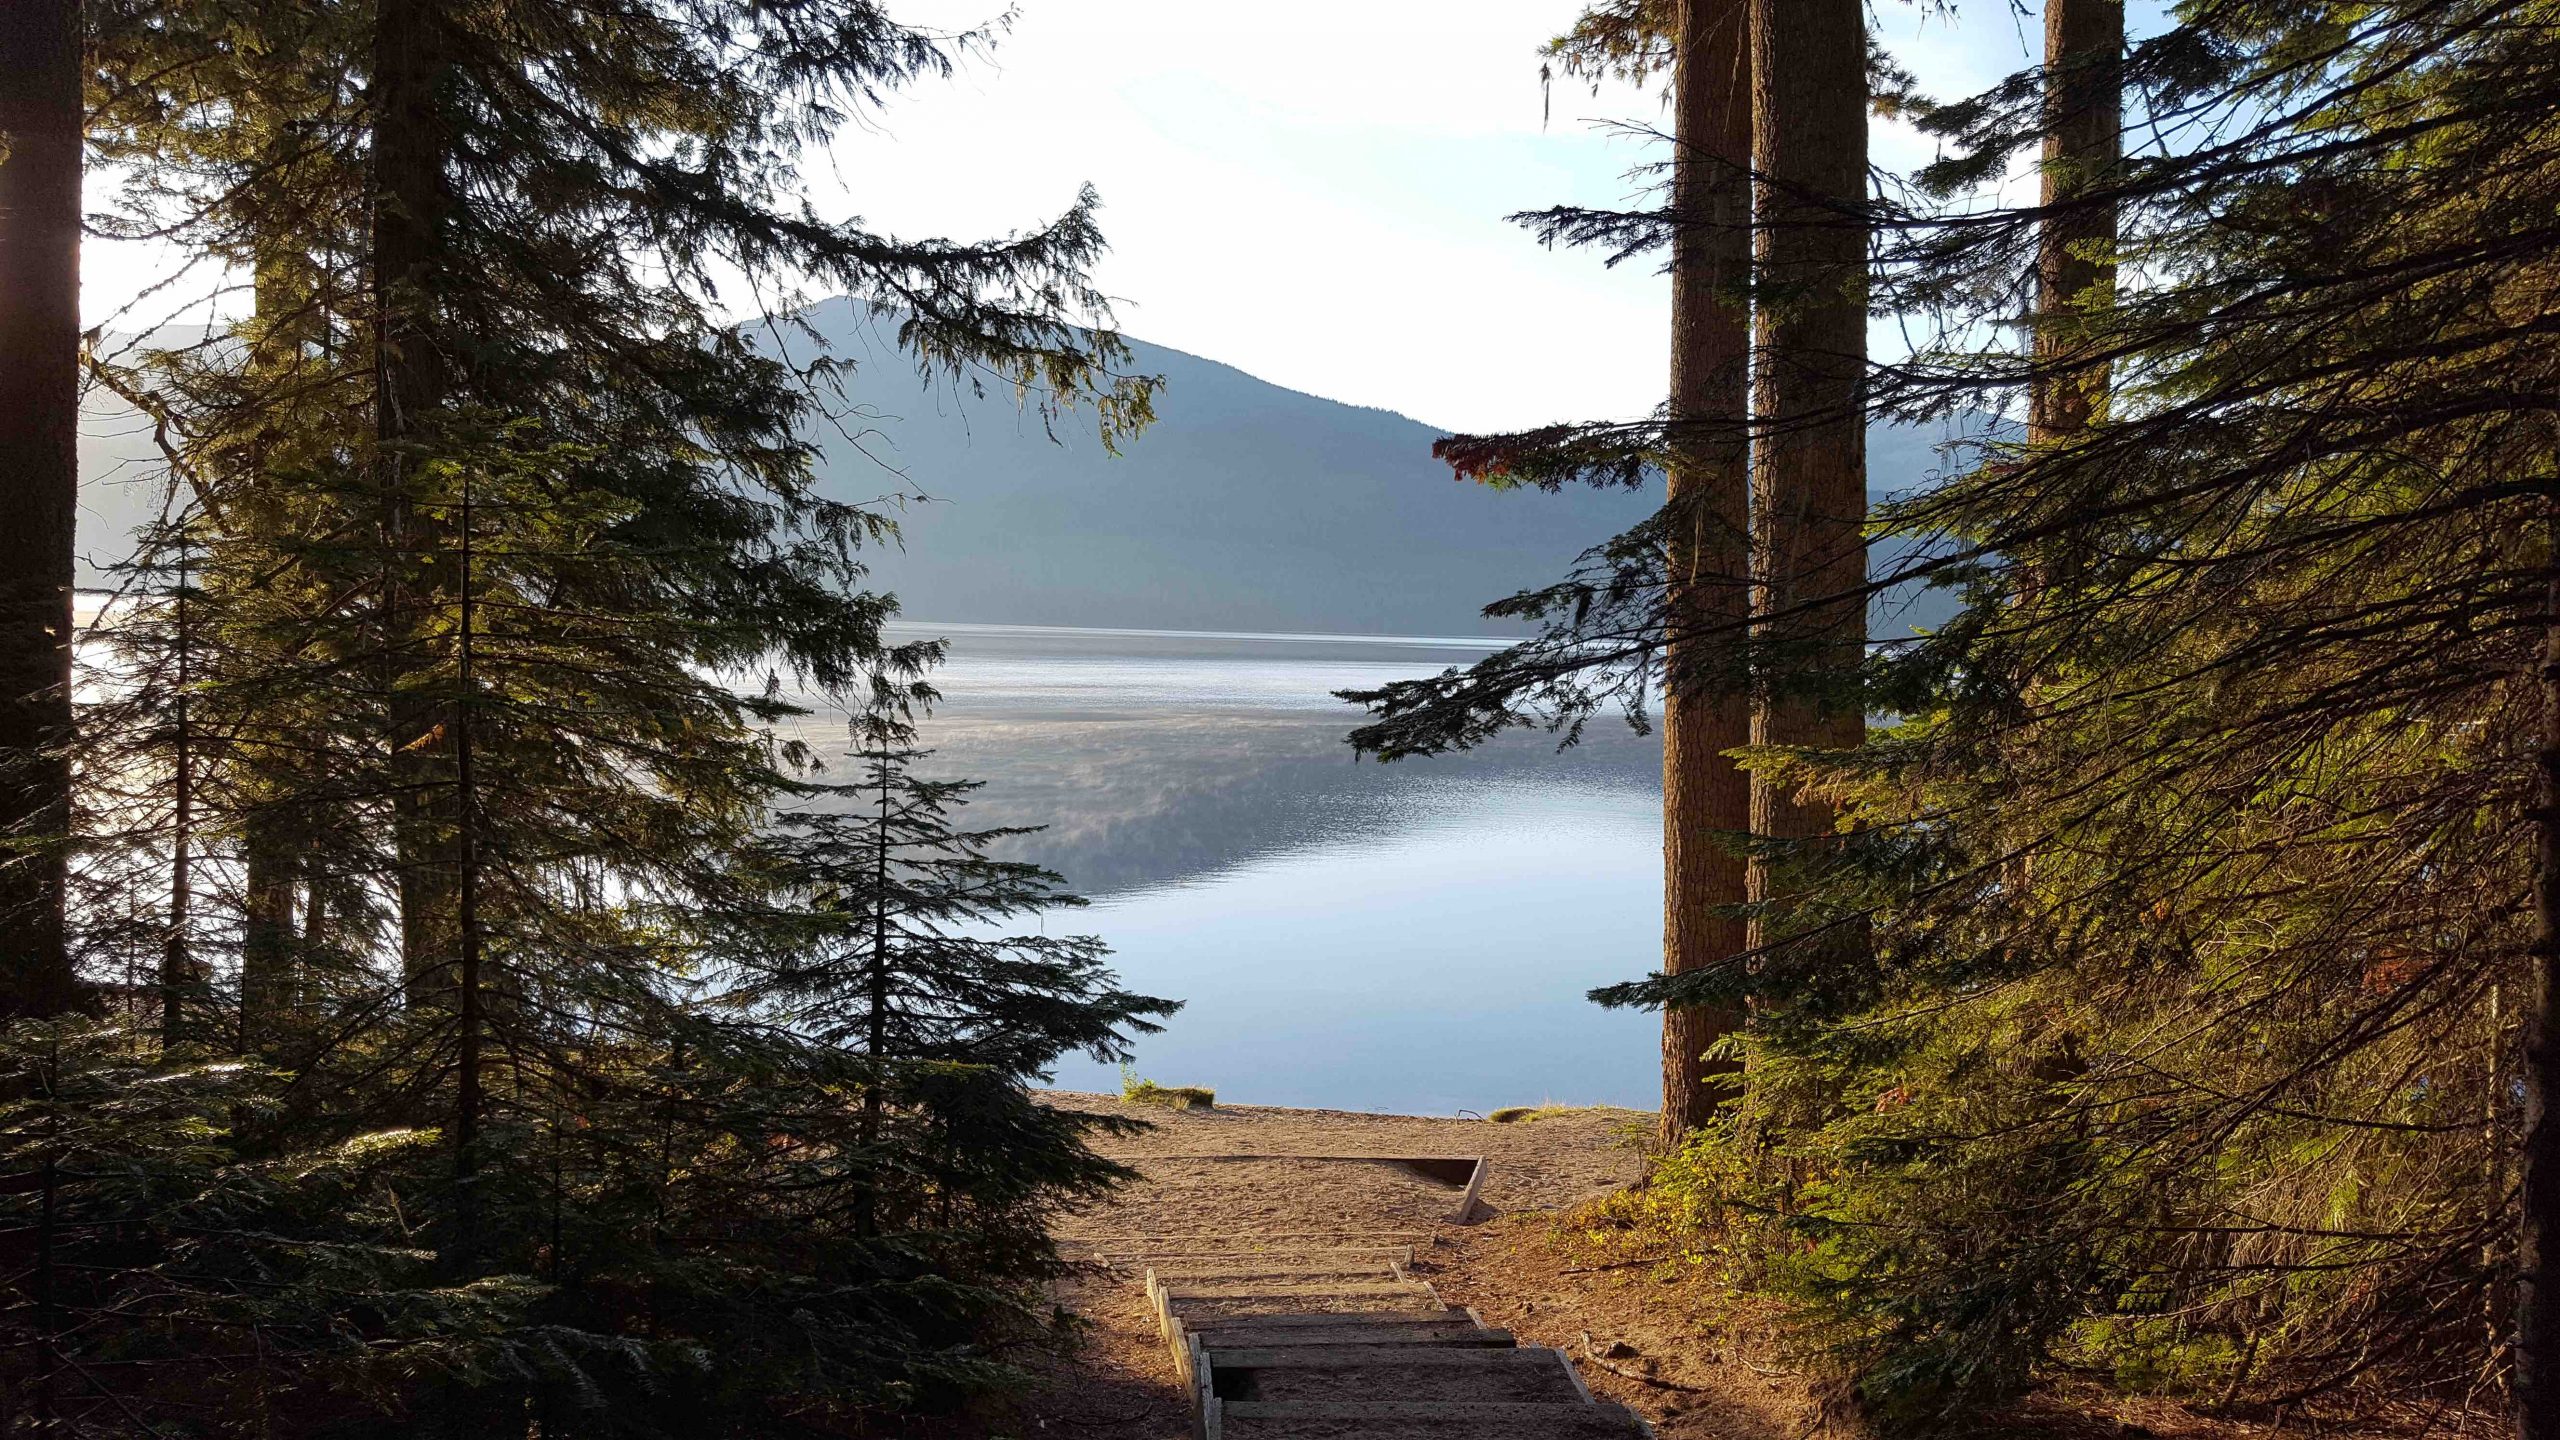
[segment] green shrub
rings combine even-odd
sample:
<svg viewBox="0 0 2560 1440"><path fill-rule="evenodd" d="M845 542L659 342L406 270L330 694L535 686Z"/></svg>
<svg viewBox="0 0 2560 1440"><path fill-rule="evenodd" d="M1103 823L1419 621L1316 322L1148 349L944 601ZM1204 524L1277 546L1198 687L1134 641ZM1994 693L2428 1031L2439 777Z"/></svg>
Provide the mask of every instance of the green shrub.
<svg viewBox="0 0 2560 1440"><path fill-rule="evenodd" d="M1213 1108L1215 1103L1214 1090L1205 1087L1185 1086L1162 1086L1151 1080L1138 1077L1125 1065L1122 1070L1122 1087L1121 1098L1126 1104L1152 1105L1184 1110Z"/></svg>

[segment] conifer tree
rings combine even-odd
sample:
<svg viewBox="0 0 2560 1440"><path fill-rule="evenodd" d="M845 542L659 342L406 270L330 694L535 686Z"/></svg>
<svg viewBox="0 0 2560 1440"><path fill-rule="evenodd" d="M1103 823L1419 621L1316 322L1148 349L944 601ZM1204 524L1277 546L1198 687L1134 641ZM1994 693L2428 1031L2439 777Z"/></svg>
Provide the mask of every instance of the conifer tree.
<svg viewBox="0 0 2560 1440"><path fill-rule="evenodd" d="M1952 621L1871 666L1871 704L1894 720L1854 753L1796 758L1791 776L1850 804L1855 826L1799 905L1809 921L1873 927L1877 965L1774 968L1755 979L1772 1003L1754 1037L1756 1086L1804 1119L1785 1142L1793 1193L1729 1193L1724 1245L1767 1244L1766 1284L1794 1303L1877 1420L1899 1428L1958 1428L2058 1367L2117 1367L2209 1404L2427 1392L2454 1406L2495 1407L2507 1353L2534 1433L2536 1332L2531 1005L2542 957L2535 906L2547 594L2548 399L2556 74L2549 17L2491 4L2184 12L2124 55L2125 102L2144 143L2064 197L2061 217L2119 215L2124 268L2144 285L2078 289L2059 351L2014 324L2051 315L2034 291L2057 211L1984 200L2022 152L2052 135L2069 56L1963 100L1911 110L1948 148L1883 219L1877 293L1928 341L1871 378L1878 408L1911 417L2037 416L2057 380L2082 381L2083 417L1988 437L1980 460L1878 515L1908 559L1879 580L1934 578L1964 602Z"/></svg>
<svg viewBox="0 0 2560 1440"><path fill-rule="evenodd" d="M895 1155L919 1153L937 1119L925 1102L973 1071L999 1090L1017 1090L1064 1055L1080 1051L1105 1062L1129 1060L1128 1042L1179 1005L1117 989L1103 963L1107 949L1094 936L990 935L1018 918L1081 905L1054 874L1032 865L988 858L990 845L1033 830L960 830L952 816L979 784L918 777L913 767L929 756L903 741L904 725L876 711L860 721L862 782L829 788L836 810L796 810L757 848L758 878L782 903L767 950L740 958L747 982L732 996L772 1022L854 1059L861 1075L858 1135L862 1151L885 1164ZM1088 1119L1063 1112L1024 1110L1007 1129L1048 1132L1053 1168L1066 1161ZM867 1234L882 1226L877 1200L863 1199L858 1222Z"/></svg>
<svg viewBox="0 0 2560 1440"><path fill-rule="evenodd" d="M76 505L80 327L78 268L83 160L83 21L80 0L29 0L0 14L0 628L0 848L0 1017L51 1015L73 1007L79 995L64 935L67 874L62 846L70 825L72 562Z"/></svg>
<svg viewBox="0 0 2560 1440"><path fill-rule="evenodd" d="M98 368L160 424L184 498L153 540L124 656L161 681L185 662L184 725L165 683L118 699L144 725L114 730L136 804L94 817L99 853L165 857L172 778L189 774L190 861L217 882L141 893L221 896L223 913L165 933L227 936L188 963L238 1004L236 1045L293 1068L238 1145L259 1158L386 1123L417 1133L378 1174L445 1297L416 1332L448 1338L379 1393L431 1402L450 1428L616 1429L675 1371L698 1386L691 1433L769 1433L777 1413L862 1418L983 1387L1002 1373L975 1348L1029 1322L1020 1287L1049 1264L1041 1217L1118 1176L998 1064L1037 1052L1034 1018L1118 1053L1089 1023L1008 1011L962 1056L901 1068L892 1093L866 1059L705 997L765 914L737 901L741 864L809 757L765 732L799 708L793 694L912 682L936 651L881 640L888 602L861 590L860 549L892 534L887 519L819 495L810 468L845 369L791 313L812 289L848 290L894 321L920 368L944 384L1017 383L1047 412L1090 401L1112 437L1144 423L1148 385L1109 373L1120 352L1081 273L1098 248L1089 195L1050 227L978 245L901 241L818 219L795 201L797 156L851 114L984 40L907 30L872 5L652 2L602 23L552 6L177 6L106 53L105 145L131 170L128 225L183 237L251 277L255 308L229 335ZM782 300L752 328L726 323L712 281L735 267ZM1053 965L1063 1009L1116 996L1088 957ZM864 1088L905 1146L863 1143Z"/></svg>
<svg viewBox="0 0 2560 1440"><path fill-rule="evenodd" d="M2087 339L2069 323L2076 313L2107 308L2114 282L2117 218L2108 183L2122 156L2124 14L2120 0L2049 0L2045 7L2045 126L2034 313L2036 359L2045 372L2032 389L2027 437L2031 444L2067 439L2083 431L2105 404L2109 367L2082 354Z"/></svg>
<svg viewBox="0 0 2560 1440"><path fill-rule="evenodd" d="M1749 609L1748 301L1750 252L1751 54L1748 5L1686 0L1679 7L1673 90L1676 120L1671 196L1672 363L1668 411L1666 631L1663 667L1665 974L1683 974L1730 962L1749 945L1739 909L1746 897L1740 837L1751 827L1749 780L1728 754L1750 743L1749 703L1744 688L1709 636L1739 624ZM1662 1132L1666 1142L1709 1122L1725 1087L1710 1077L1725 1066L1706 1055L1736 1024L1737 1010L1730 1004L1664 1009ZM1702 664L1678 638L1685 633L1701 636Z"/></svg>
<svg viewBox="0 0 2560 1440"><path fill-rule="evenodd" d="M1865 468L1867 273L1867 86L1864 14L1856 0L1754 0L1750 10L1758 221L1752 522L1755 630L1772 657L1752 710L1754 746L1845 752L1864 737L1864 712L1858 685L1866 636ZM1788 867L1824 853L1819 841L1835 830L1835 807L1802 793L1796 779L1764 771L1752 778L1750 833L1759 844L1748 881L1757 912L1750 947L1761 952L1790 938ZM1822 948L1849 953L1830 936Z"/></svg>

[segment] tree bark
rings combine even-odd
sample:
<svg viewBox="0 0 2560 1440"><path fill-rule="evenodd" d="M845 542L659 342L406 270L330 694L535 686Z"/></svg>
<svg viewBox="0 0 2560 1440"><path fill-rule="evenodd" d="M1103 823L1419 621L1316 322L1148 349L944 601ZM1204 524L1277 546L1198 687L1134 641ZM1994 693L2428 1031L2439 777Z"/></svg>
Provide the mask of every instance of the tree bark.
<svg viewBox="0 0 2560 1440"><path fill-rule="evenodd" d="M1753 744L1845 751L1863 742L1863 711L1853 680L1863 656L1866 612L1864 387L1867 277L1866 147L1867 94L1862 6L1855 0L1751 0L1758 225L1756 400L1753 502L1756 640L1768 662L1751 717ZM1763 842L1802 841L1835 829L1833 808L1782 781L1753 777L1752 831ZM1748 870L1752 900L1783 902L1791 888L1783 862L1756 856ZM1751 941L1755 950L1786 939L1784 914L1753 919Z"/></svg>
<svg viewBox="0 0 2560 1440"><path fill-rule="evenodd" d="M891 990L889 925L892 830L893 772L885 737L877 741L883 751L874 763L880 790L878 807L867 994L866 1061L869 1066L863 1089L859 1138L866 1166L878 1167L877 1151L885 1115L884 1090ZM878 1236L877 1188L867 1180L856 1195L856 1234L864 1239Z"/></svg>
<svg viewBox="0 0 2560 1440"><path fill-rule="evenodd" d="M235 793L247 798L239 812L243 859L240 1048L245 1052L265 1052L286 1034L286 1017L296 1004L298 963L293 911L297 862L287 807L294 785L279 781L251 759L235 781ZM305 327L295 320L308 310L311 298L294 262L279 251L290 242L283 236L266 236L261 242L271 248L255 267L251 360L270 397L289 389L300 366ZM273 453L283 439L281 420L271 412L262 419L240 457L235 482L244 488L236 509L259 527L284 532L294 521L283 507L263 497L278 492L267 483ZM267 141L270 163L282 166L290 155L290 136L277 133Z"/></svg>
<svg viewBox="0 0 2560 1440"><path fill-rule="evenodd" d="M196 764L191 723L192 659L195 645L189 604L193 577L190 551L182 549L174 616L177 665L172 712L174 732L172 811L172 853L169 919L159 978L161 1043L164 1049L175 1049L184 1039L186 1005L196 989L196 972L191 943L193 917L194 773Z"/></svg>
<svg viewBox="0 0 2560 1440"><path fill-rule="evenodd" d="M1749 611L1749 330L1751 70L1748 0L1682 0L1674 84L1676 145L1671 198L1676 220L1672 250L1668 587L1664 671L1664 970L1678 976L1730 959L1746 948L1747 930L1735 911L1745 897L1744 863L1732 841L1750 826L1749 780L1727 753L1750 742L1749 699L1730 662ZM1730 1088L1731 1065L1703 1061L1704 1052L1738 1025L1737 1005L1671 1007L1663 1014L1661 1135L1667 1144L1708 1121Z"/></svg>
<svg viewBox="0 0 2560 1440"><path fill-rule="evenodd" d="M480 911L480 812L475 769L473 696L475 645L473 517L470 477L464 474L458 552L457 682L451 730L455 760L454 777L456 921L456 1103L454 1131L459 1254L466 1258L477 1252L480 1208L478 1204L479 1139L484 1120L483 1067L483 938Z"/></svg>
<svg viewBox="0 0 2560 1440"><path fill-rule="evenodd" d="M2110 383L2107 363L2077 358L2089 339L2081 317L2112 302L2118 209L2111 201L2082 202L2080 197L2107 183L2122 156L2122 64L2124 17L2122 0L2046 0L2046 117L2041 198L2047 213L2039 227L2034 353L2039 375L2030 389L2030 443L2062 440L2080 434L2104 408Z"/></svg>
<svg viewBox="0 0 2560 1440"><path fill-rule="evenodd" d="M381 559L386 574L382 618L403 970L412 1004L441 1003L453 985L456 894L451 864L451 790L442 777L450 751L445 708L429 688L409 684L435 603L418 573L431 538L411 490L419 445L429 438L450 386L434 320L434 298L450 268L445 233L451 202L444 169L448 142L443 110L447 67L441 0L381 0L377 12L372 88L374 383Z"/></svg>
<svg viewBox="0 0 2560 1440"><path fill-rule="evenodd" d="M80 350L78 302L83 126L81 7L78 0L14 0L0 8L0 271L0 1018L53 1014L74 1008L81 999L66 945L66 867L62 843L71 815L71 642Z"/></svg>
<svg viewBox="0 0 2560 1440"><path fill-rule="evenodd" d="M263 1052L283 1034L285 1014L292 1008L294 992L293 860L275 817L254 809L244 817L242 970L240 979L241 1047L244 1052Z"/></svg>

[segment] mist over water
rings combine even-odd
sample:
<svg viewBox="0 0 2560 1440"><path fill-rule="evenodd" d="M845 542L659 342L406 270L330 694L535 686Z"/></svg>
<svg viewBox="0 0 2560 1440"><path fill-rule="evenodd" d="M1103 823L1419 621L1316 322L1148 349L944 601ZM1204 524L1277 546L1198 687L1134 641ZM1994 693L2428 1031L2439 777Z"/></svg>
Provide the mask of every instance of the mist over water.
<svg viewBox="0 0 2560 1440"><path fill-rule="evenodd" d="M1102 935L1130 988L1188 1002L1163 1033L1140 1042L1138 1072L1162 1082L1213 1086L1226 1101L1435 1113L1547 1100L1650 1106L1658 1083L1654 1016L1598 1010L1582 997L1590 987L1643 974L1659 963L1659 743L1607 723L1561 755L1547 736L1519 735L1470 755L1387 765L1355 760L1343 737L1359 716L1330 692L1465 664L1488 652L1487 641L913 625L900 631L948 638L951 659L936 681L948 697L924 726L925 773L987 781L963 816L972 827L1045 825L1002 852L1058 869L1094 906L1047 917L1051 928ZM1059 1085L1116 1090L1117 1071L1078 1057L1059 1067ZM803 733L829 755L844 751L839 720L812 716Z"/></svg>

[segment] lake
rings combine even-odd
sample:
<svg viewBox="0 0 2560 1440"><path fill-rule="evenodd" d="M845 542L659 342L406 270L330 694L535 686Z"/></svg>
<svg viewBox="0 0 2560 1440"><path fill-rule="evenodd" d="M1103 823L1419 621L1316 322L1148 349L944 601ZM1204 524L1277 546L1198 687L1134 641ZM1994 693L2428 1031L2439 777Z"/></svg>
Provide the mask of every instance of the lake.
<svg viewBox="0 0 2560 1440"><path fill-rule="evenodd" d="M925 773L988 782L964 815L970 826L1046 825L1005 852L1058 869L1093 905L1048 916L1052 929L1102 936L1127 987L1187 1002L1161 1034L1140 1041L1136 1071L1161 1083L1207 1085L1232 1102L1444 1114L1549 1100L1651 1107L1657 1095L1656 1016L1600 1010L1582 998L1589 987L1641 975L1659 963L1659 742L1596 723L1583 745L1559 754L1547 736L1517 735L1473 755L1384 765L1355 760L1342 738L1359 716L1329 692L1466 664L1492 643L1453 639L899 625L899 637L934 633L951 641L942 703L924 726ZM1074 1056L1054 1076L1066 1088L1116 1090L1117 1071ZM836 722L811 716L812 740Z"/></svg>

